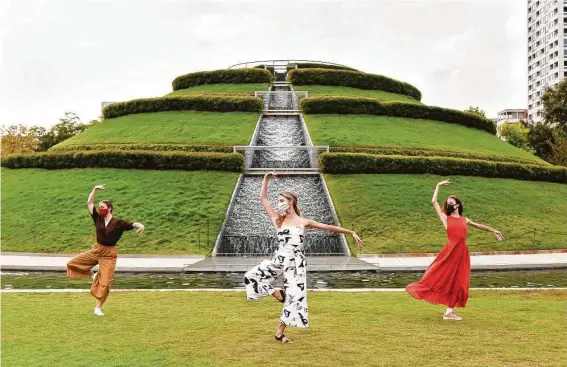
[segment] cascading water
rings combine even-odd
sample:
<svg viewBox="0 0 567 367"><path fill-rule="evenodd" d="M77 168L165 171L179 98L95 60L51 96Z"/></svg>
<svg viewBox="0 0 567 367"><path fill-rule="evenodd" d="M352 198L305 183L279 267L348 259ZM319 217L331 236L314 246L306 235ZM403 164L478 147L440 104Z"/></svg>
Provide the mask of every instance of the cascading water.
<svg viewBox="0 0 567 367"><path fill-rule="evenodd" d="M222 233L217 242L215 250L216 255L238 256L256 254L271 254L278 245L273 226L261 205L259 197L262 180L262 176L244 176L235 196ZM336 224L321 177L317 175L284 175L270 182L269 190L269 198L274 208L276 205L278 192L290 191L298 195L298 204L304 217L323 223ZM251 145L262 146L306 146L306 140L300 116L267 116L261 119L256 141ZM253 153L252 168L311 168L309 153L305 149L291 148L258 149ZM305 249L307 255L324 255L339 254L346 255L347 251L339 235L317 230L307 230ZM292 110L297 102L289 87L273 86L267 97L269 110Z"/></svg>
<svg viewBox="0 0 567 367"><path fill-rule="evenodd" d="M217 249L217 253L236 254L265 254L273 252L277 244L273 226L261 205L259 196L263 177L259 176L248 176L243 179L239 192L234 201L232 210L226 224L224 238L221 246ZM298 195L298 204L303 216L322 223L335 224L321 180L319 176L282 176L269 182L268 196L273 207L276 207L278 193L284 191L290 191ZM340 237L323 231L308 229L305 248L307 254L344 254Z"/></svg>

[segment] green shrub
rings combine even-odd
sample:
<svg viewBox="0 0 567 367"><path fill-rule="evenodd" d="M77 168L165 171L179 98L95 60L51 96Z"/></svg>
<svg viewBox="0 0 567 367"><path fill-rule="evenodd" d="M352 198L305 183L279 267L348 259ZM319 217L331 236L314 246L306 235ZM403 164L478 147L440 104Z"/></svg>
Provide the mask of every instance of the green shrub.
<svg viewBox="0 0 567 367"><path fill-rule="evenodd" d="M301 100L300 105L303 112L307 114L361 114L389 116L406 118L434 120L458 124L487 131L492 134L496 134L496 126L491 120L475 115L456 110L433 106L393 101L383 102L373 98L363 97L329 96L323 96L319 97L312 97Z"/></svg>
<svg viewBox="0 0 567 367"><path fill-rule="evenodd" d="M385 146L371 147L349 146L335 146L330 148L330 152L355 153L362 153L382 155L420 156L426 156L449 157L481 160L503 162L530 164L548 165L547 163L534 161L535 160L498 155L467 152L451 150L431 149L427 148L405 147L389 147Z"/></svg>
<svg viewBox="0 0 567 367"><path fill-rule="evenodd" d="M183 89L206 84L231 83L239 84L256 83L272 83L272 75L269 71L256 68L243 68L241 69L224 69L212 71L206 71L190 73L185 75L179 76L172 81L173 90Z"/></svg>
<svg viewBox="0 0 567 367"><path fill-rule="evenodd" d="M292 64L286 68L289 70L295 69L296 64L298 69L315 68L325 69L342 70L359 71L356 69L345 66L334 65L314 63L303 62ZM267 65L265 68L273 73L274 67L270 65ZM257 68L264 69L266 65L262 64L254 67Z"/></svg>
<svg viewBox="0 0 567 367"><path fill-rule="evenodd" d="M31 154L11 155L2 157L1 166L14 169L21 168L69 169L74 168L109 168L132 169L173 170L211 170L240 172L243 168L243 156L239 154L188 152L166 152L144 151L126 151L109 150L105 151L52 152Z"/></svg>
<svg viewBox="0 0 567 367"><path fill-rule="evenodd" d="M423 174L428 173L448 176L453 175L462 175L537 181L543 181L563 183L567 183L567 168L563 167L535 165L501 162L493 162L478 160L444 157L420 157L375 155L359 153L324 153L319 156L320 169L326 173L340 173L344 174L361 173L390 173Z"/></svg>
<svg viewBox="0 0 567 367"><path fill-rule="evenodd" d="M164 143L146 143L142 142L138 143L134 142L135 143L112 143L80 144L61 144L53 147L48 151L72 151L115 150L132 150L155 151L174 151L197 152L210 152L233 153L233 146L213 145L200 145L186 144Z"/></svg>
<svg viewBox="0 0 567 367"><path fill-rule="evenodd" d="M295 85L319 85L340 86L349 87L367 90L379 90L409 96L417 100L421 100L421 92L416 88L410 84L386 77L386 76L365 73L357 71L341 70L334 70L318 68L314 69L297 69L291 70L288 74L288 78L291 83Z"/></svg>
<svg viewBox="0 0 567 367"><path fill-rule="evenodd" d="M113 103L107 106L103 109L103 117L106 119L132 114L171 111L193 110L200 111L225 112L261 112L263 107L263 102L261 98L249 96L233 96L211 95L188 95L186 96L174 96L138 99L124 102Z"/></svg>

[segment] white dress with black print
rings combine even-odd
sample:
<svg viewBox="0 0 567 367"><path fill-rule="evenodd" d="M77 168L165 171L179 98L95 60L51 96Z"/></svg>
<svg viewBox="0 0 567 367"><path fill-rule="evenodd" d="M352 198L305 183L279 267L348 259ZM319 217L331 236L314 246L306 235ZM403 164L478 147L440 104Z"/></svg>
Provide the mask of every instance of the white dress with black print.
<svg viewBox="0 0 567 367"><path fill-rule="evenodd" d="M273 281L283 273L286 296L280 322L288 326L301 327L308 327L308 315L306 285L306 260L304 252L304 231L298 226L282 226L277 232L279 244L271 260L265 260L246 272L244 279L248 299L256 299L273 294L275 290L272 285Z"/></svg>

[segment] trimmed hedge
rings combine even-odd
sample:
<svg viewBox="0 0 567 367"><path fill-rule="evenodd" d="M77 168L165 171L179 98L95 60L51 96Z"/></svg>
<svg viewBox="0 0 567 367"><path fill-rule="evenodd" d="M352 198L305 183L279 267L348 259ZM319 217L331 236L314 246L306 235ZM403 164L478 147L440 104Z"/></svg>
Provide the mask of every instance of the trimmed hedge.
<svg viewBox="0 0 567 367"><path fill-rule="evenodd" d="M291 83L295 85L319 85L340 86L356 88L366 90L379 90L409 96L419 101L421 100L421 92L416 88L410 84L380 75L365 73L357 71L341 70L334 70L318 68L312 69L297 69L291 70L288 74L288 78Z"/></svg>
<svg viewBox="0 0 567 367"><path fill-rule="evenodd" d="M83 145L79 144L75 145L57 145L49 149L50 152L68 151L119 150L132 150L155 151L174 151L197 152L208 152L233 153L233 146L213 145L197 145L189 144L167 143L141 143L109 143L87 144Z"/></svg>
<svg viewBox="0 0 567 367"><path fill-rule="evenodd" d="M187 152L124 151L87 151L54 153L50 152L44 153L11 155L2 157L1 166L14 169L23 168L64 169L79 168L109 168L132 169L173 170L211 170L239 172L243 170L243 156L239 154Z"/></svg>
<svg viewBox="0 0 567 367"><path fill-rule="evenodd" d="M357 153L364 153L378 155L390 155L413 156L427 156L448 157L483 160L488 161L507 162L550 166L550 164L544 161L539 162L535 160L491 154L476 153L452 150L446 150L425 148L405 147L394 147L382 146L372 147L350 146L339 146L335 147L330 147L330 152Z"/></svg>
<svg viewBox="0 0 567 367"><path fill-rule="evenodd" d="M457 124L486 131L496 135L496 126L493 121L477 115L455 110L440 107L394 101L383 102L374 98L362 97L332 96L323 96L319 97L312 97L301 100L300 105L303 112L307 114L362 114L433 120Z"/></svg>
<svg viewBox="0 0 567 367"><path fill-rule="evenodd" d="M247 96L200 95L172 96L138 99L110 104L103 109L103 117L106 119L132 114L171 111L193 110L200 111L225 112L261 112L263 108L263 100L257 97Z"/></svg>
<svg viewBox="0 0 567 367"><path fill-rule="evenodd" d="M542 181L561 183L567 183L567 167L534 165L500 162L444 157L420 157L375 155L359 153L324 153L319 156L319 164L321 172L338 174L367 173L395 173L416 174L461 175L497 178L508 178L521 180Z"/></svg>
<svg viewBox="0 0 567 367"><path fill-rule="evenodd" d="M271 83L273 78L271 73L269 71L256 68L245 68L241 69L225 69L210 71L195 72L179 76L173 80L172 84L173 90L183 89L206 84L231 83L237 84L258 83Z"/></svg>

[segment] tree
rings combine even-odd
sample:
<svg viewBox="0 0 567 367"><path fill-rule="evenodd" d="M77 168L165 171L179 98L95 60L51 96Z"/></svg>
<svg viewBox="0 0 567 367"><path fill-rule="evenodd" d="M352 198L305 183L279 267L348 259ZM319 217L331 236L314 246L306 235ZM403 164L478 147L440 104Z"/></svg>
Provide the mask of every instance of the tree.
<svg viewBox="0 0 567 367"><path fill-rule="evenodd" d="M558 134L555 137L555 141L553 145L551 145L551 149L552 153L551 156L550 163L557 165L567 166L567 137L563 134Z"/></svg>
<svg viewBox="0 0 567 367"><path fill-rule="evenodd" d="M482 110L478 107L473 106L469 106L469 108L465 110L464 111L464 112L477 115L482 117L486 118L486 116L485 111Z"/></svg>
<svg viewBox="0 0 567 367"><path fill-rule="evenodd" d="M549 162L552 158L553 154L553 150L552 147L555 141L554 129L544 122L539 122L532 125L530 130L528 134L528 142L535 151L535 155Z"/></svg>
<svg viewBox="0 0 567 367"><path fill-rule="evenodd" d="M33 152L36 148L39 142L38 139L32 130L32 128L28 128L22 125L13 125L9 126L0 126L1 144L1 153L3 154L26 153Z"/></svg>
<svg viewBox="0 0 567 367"><path fill-rule="evenodd" d="M506 141L512 145L525 150L532 151L528 142L528 135L531 130L527 128L521 123L513 123L505 122L498 128L500 136L504 137Z"/></svg>
<svg viewBox="0 0 567 367"><path fill-rule="evenodd" d="M550 88L547 88L542 98L543 108L543 118L546 123L552 126L560 129L567 134L567 77L561 82Z"/></svg>
<svg viewBox="0 0 567 367"><path fill-rule="evenodd" d="M535 149L536 155L551 163L556 164L566 165L567 159L567 78L562 81L551 88L547 88L542 98L543 108L543 121L536 124L532 127L528 136L528 140L531 146Z"/></svg>
<svg viewBox="0 0 567 367"><path fill-rule="evenodd" d="M53 146L78 134L86 130L90 126L81 122L79 117L74 113L70 112L66 112L64 117L60 119L60 122L55 125L48 131L38 131L39 135L38 134L39 143L36 151L46 151Z"/></svg>

